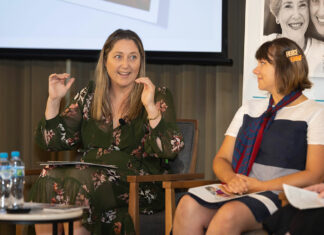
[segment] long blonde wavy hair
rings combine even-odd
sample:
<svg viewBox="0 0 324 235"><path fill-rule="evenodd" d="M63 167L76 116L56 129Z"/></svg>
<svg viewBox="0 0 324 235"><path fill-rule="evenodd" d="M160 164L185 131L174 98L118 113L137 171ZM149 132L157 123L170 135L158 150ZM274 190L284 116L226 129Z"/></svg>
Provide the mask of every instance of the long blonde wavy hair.
<svg viewBox="0 0 324 235"><path fill-rule="evenodd" d="M96 68L95 73L95 83L94 100L93 100L91 113L93 118L99 121L104 118L108 118L111 114L111 108L109 96L109 92L111 85L111 80L108 74L106 67L106 63L109 53L112 49L116 42L123 39L132 40L136 45L139 51L140 55L140 68L137 77L141 77L145 76L145 54L143 45L141 40L137 34L133 31L129 30L118 29L111 34L106 40L102 49L100 55ZM125 105L123 108L123 115L126 116L130 120L134 119L138 116L141 111L143 107L141 100L141 95L143 88L142 84L135 83L130 95L126 101Z"/></svg>

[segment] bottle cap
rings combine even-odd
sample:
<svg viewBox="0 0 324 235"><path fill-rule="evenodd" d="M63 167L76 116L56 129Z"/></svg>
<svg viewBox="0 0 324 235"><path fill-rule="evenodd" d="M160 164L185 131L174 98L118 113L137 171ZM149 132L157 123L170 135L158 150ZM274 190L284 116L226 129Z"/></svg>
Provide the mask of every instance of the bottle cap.
<svg viewBox="0 0 324 235"><path fill-rule="evenodd" d="M20 152L18 151L12 151L11 153L11 157L19 157L20 156Z"/></svg>
<svg viewBox="0 0 324 235"><path fill-rule="evenodd" d="M8 153L6 152L1 152L0 154L0 158L8 158Z"/></svg>

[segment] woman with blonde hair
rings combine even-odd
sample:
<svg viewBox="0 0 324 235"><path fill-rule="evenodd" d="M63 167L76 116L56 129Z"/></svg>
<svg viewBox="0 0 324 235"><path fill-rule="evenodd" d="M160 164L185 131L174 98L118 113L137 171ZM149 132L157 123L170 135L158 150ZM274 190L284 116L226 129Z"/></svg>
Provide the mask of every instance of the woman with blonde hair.
<svg viewBox="0 0 324 235"><path fill-rule="evenodd" d="M167 172L167 159L174 159L183 146L182 136L176 128L174 107L171 95L167 88L156 88L149 78L145 76L145 57L143 45L137 34L132 31L119 29L112 33L105 42L95 72L95 82L90 81L89 85L80 91L63 113L59 114L60 102L72 85L74 78L68 79L70 74L53 74L49 76L49 94L44 118L39 124L36 135L36 141L43 149L51 151L69 150L76 149L83 154L81 161L98 164L109 165L108 167L83 165L69 166L46 166L31 191L30 197L31 201L64 204L72 204L89 207L84 213L82 221L75 223L75 234L134 234L134 228L128 212L128 196L129 186L126 180L127 175L161 174ZM140 186L140 208L142 213L150 214L162 209L162 191L158 184L147 183ZM52 229L47 225L36 225L36 234L45 234Z"/></svg>

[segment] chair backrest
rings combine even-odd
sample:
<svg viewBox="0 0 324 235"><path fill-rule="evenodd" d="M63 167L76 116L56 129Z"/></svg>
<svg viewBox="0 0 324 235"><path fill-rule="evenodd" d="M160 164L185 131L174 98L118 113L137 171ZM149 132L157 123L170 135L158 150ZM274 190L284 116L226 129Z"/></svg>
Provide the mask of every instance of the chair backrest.
<svg viewBox="0 0 324 235"><path fill-rule="evenodd" d="M198 122L197 120L187 119L177 119L177 125L184 138L184 147L182 150L175 159L174 161L169 161L170 165L170 173L194 173L195 171L197 155L198 141Z"/></svg>

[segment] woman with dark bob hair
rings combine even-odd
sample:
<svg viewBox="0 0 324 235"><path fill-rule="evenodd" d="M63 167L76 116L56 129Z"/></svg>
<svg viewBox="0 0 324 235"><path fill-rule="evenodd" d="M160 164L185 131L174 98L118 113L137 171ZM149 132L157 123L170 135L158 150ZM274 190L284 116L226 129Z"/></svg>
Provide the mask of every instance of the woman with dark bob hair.
<svg viewBox="0 0 324 235"><path fill-rule="evenodd" d="M301 48L292 40L285 38L280 38L266 42L256 51L257 66L253 71L258 80L258 86L260 90L268 91L270 95L269 99L253 100L246 103L239 109L226 132L224 141L214 159L213 167L216 177L224 183L223 187L227 192L240 195L256 192L256 194L248 195L224 203L207 204L197 197L186 194L180 201L176 210L173 231L175 235L198 234L240 234L245 231L262 228L261 222L280 207L278 192L282 190L283 183L301 187L320 182L324 179L324 107L303 95L302 90L312 87L308 77L308 68L305 56Z"/></svg>
<svg viewBox="0 0 324 235"><path fill-rule="evenodd" d="M183 146L182 136L177 129L175 121L175 112L172 97L168 89L164 88L156 88L149 78L145 76L145 57L143 45L138 35L132 31L118 29L110 35L102 48L95 72L95 82L92 81L76 95L70 105L59 115L60 102L74 82L74 77L69 80L70 74L50 74L49 79L49 93L45 113L45 117L39 124L36 135L36 141L44 150L55 151L76 149L83 154L81 161L99 164L110 165L110 167L82 165L70 166L56 166L50 165L44 168L40 176L31 190L31 200L37 202L72 204L89 207L84 213L82 221L75 223L75 234L131 234L135 234L133 224L128 212L129 186L126 179L127 175L163 174L167 172L167 159L174 159ZM139 193L140 199L140 209L142 213L151 214L162 209L163 205L163 197L162 190L159 184L146 183L140 185ZM52 230L49 225L36 225L36 234L45 234Z"/></svg>

